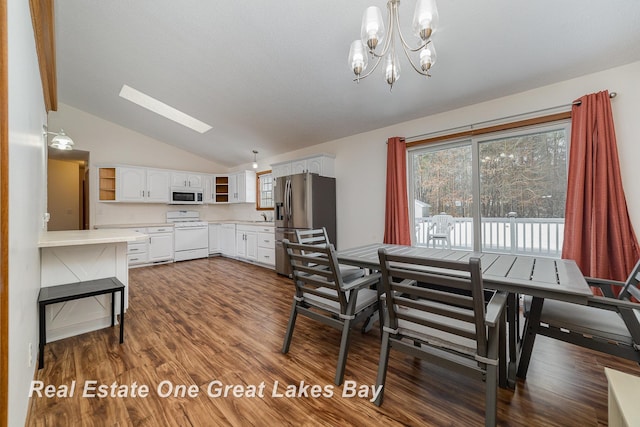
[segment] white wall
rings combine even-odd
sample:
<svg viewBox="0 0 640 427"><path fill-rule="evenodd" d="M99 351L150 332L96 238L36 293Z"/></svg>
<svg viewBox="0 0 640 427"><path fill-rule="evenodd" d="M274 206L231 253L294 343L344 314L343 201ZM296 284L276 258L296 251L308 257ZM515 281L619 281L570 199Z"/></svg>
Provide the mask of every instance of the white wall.
<svg viewBox="0 0 640 427"><path fill-rule="evenodd" d="M382 241L384 229L386 142L389 137L398 136L411 137L481 122L568 104L583 95L604 90L615 91L618 95L612 102L621 166L621 171L631 219L637 234L640 233L640 193L635 191L637 160L640 156L640 85L637 80L640 75L640 61L624 66L543 87L533 90L466 107L321 144L281 156L263 159L262 163L269 164L317 153L327 153L336 155L337 200L338 220L338 239L341 248L345 248ZM433 78L425 84L437 84L437 77Z"/></svg>
<svg viewBox="0 0 640 427"><path fill-rule="evenodd" d="M37 244L42 227L42 218L45 211L46 167L46 152L41 127L47 123L29 7L29 3L21 0L9 0L7 6L8 20L9 133L9 357L9 381L8 426L24 425L28 403L28 388L35 371L35 357L38 345L37 324L37 298L40 287L40 258ZM34 359L28 361L28 347L31 343Z"/></svg>

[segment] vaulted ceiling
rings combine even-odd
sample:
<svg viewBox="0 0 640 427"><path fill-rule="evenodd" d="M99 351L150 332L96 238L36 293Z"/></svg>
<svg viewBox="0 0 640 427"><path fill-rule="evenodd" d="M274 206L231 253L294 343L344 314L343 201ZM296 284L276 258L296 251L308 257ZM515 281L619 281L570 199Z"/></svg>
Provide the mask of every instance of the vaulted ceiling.
<svg viewBox="0 0 640 427"><path fill-rule="evenodd" d="M254 148L265 157L518 92L640 60L640 0L597 1L593 0L439 0L440 25L433 38L439 56L430 79L416 74L400 53L402 75L390 92L380 69L357 85L346 62L350 43L359 37L362 13L368 5L377 5L385 12L384 0L290 0L270 1L142 0L132 1L66 0L55 2L59 101L230 167L251 161ZM203 135L153 113L118 96L124 83L214 127ZM415 0L402 0L399 16L406 35L413 38L410 28Z"/></svg>

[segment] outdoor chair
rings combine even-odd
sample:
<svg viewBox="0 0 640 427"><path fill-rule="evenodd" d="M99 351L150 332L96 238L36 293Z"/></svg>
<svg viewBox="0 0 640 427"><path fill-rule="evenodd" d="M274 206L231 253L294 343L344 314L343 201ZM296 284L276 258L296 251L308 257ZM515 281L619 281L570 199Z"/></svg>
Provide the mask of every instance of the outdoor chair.
<svg viewBox="0 0 640 427"><path fill-rule="evenodd" d="M379 254L382 276L383 295L381 304L384 308L384 325L376 386L383 386L374 404L381 406L385 390L385 382L391 348L445 368L485 381L485 425L492 426L496 425L498 375L499 371L500 338L505 332L507 293L493 292L486 304L479 258L471 257L468 262L439 260L427 258L388 254L384 249L380 249Z"/></svg>
<svg viewBox="0 0 640 427"><path fill-rule="evenodd" d="M453 216L443 213L432 216L432 220L428 229L427 244L432 240L434 248L436 247L436 241L446 244L447 249L451 249L450 235L454 222Z"/></svg>
<svg viewBox="0 0 640 427"><path fill-rule="evenodd" d="M317 229L310 229L306 230L300 229L296 229L295 232L297 240L297 243L318 246L323 246L333 242L329 241L328 234L325 227ZM339 265L341 277L345 280L352 280L365 274L364 269L355 266Z"/></svg>
<svg viewBox="0 0 640 427"><path fill-rule="evenodd" d="M588 285L601 289L604 296L590 296L587 305L583 305L547 299L543 300L534 300L525 296L524 311L527 318L524 332L522 361L518 370L518 377L525 378L536 335L539 334L587 348L631 360L640 363L640 304L631 301L632 297L640 301L639 281L640 277L640 260L638 262L625 282L590 278L586 278ZM543 304L539 320L531 317L532 304ZM616 299L612 285L622 286L622 290Z"/></svg>
<svg viewBox="0 0 640 427"><path fill-rule="evenodd" d="M292 243L285 239L283 243L292 268L292 276L295 286L295 294L281 353L288 353L291 342L297 315L302 314L312 319L340 330L342 334L334 383L341 386L343 380L350 340L351 329L363 322L363 332L379 305L378 290L372 289L380 280L380 273L363 276L350 280L343 279L339 272L335 249L331 244L321 246Z"/></svg>

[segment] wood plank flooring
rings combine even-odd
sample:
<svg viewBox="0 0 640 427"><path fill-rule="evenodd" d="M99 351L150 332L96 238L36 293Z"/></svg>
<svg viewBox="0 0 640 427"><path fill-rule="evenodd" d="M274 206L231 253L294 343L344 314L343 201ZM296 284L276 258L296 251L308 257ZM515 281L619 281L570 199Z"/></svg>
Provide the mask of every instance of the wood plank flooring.
<svg viewBox="0 0 640 427"><path fill-rule="evenodd" d="M27 426L272 426L283 425L310 426L467 426L484 424L484 385L392 351L390 360L384 404L379 408L369 401L376 376L379 352L379 332L376 328L364 335L354 330L345 377L359 388L369 386L369 397L342 397L350 389L333 385L340 332L299 315L289 354L280 353L294 292L291 281L264 268L224 258L211 258L129 270L129 308L126 315L124 344L118 345L118 328L109 328L47 344L44 369L37 371L35 379L54 386L77 384L74 397L32 397ZM607 426L607 382L602 368L606 366L640 376L640 368L632 362L583 349L543 337L537 338L527 380L518 382L516 390L499 390L498 424L508 426ZM113 382L130 391L133 383L151 388L147 397L81 397L87 380L110 388ZM234 397L232 388L228 397L209 397L208 388L215 396L217 380L221 385L235 385L249 396L264 383L263 397ZM301 396L301 383L319 386L326 397ZM180 387L196 389L197 396L160 397ZM296 390L295 397L286 397L287 386Z"/></svg>

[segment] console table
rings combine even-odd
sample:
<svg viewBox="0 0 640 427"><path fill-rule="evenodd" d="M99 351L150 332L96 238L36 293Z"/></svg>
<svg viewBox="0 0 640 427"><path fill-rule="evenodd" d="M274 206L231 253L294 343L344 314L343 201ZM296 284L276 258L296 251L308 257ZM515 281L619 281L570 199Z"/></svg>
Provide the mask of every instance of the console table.
<svg viewBox="0 0 640 427"><path fill-rule="evenodd" d="M106 278L41 288L38 298L39 314L39 369L44 368L44 349L46 342L46 316L45 309L47 305L57 303L65 302L83 298L106 294L111 294L111 326L113 327L115 323L115 293L120 292L120 333L119 342L123 344L124 336L124 328L125 286L115 277Z"/></svg>

